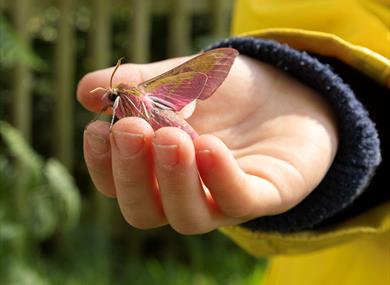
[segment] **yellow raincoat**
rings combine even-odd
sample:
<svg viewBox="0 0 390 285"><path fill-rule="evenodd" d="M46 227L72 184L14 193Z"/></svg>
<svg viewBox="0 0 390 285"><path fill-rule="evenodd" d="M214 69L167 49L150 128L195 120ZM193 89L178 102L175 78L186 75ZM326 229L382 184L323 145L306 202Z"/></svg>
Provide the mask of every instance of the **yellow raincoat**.
<svg viewBox="0 0 390 285"><path fill-rule="evenodd" d="M390 0L380 0L296 0L236 0L233 24L233 34L259 37L271 39L287 44L294 48L336 58L359 70L379 83L390 88ZM221 230L252 255L259 256L271 256L265 284L308 285L336 284L347 285L390 285L390 202L386 202L346 221L320 231L307 231L290 234L283 234L260 232L252 232L239 226L222 228Z"/></svg>

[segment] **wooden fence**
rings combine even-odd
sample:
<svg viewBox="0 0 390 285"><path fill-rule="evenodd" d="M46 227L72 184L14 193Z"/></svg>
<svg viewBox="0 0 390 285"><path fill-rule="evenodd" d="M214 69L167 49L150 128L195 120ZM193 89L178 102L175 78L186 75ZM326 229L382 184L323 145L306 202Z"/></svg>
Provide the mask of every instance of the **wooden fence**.
<svg viewBox="0 0 390 285"><path fill-rule="evenodd" d="M227 36L229 30L228 23L232 6L232 0L136 0L129 1L90 0L86 5L90 6L91 16L90 36L89 38L93 63L92 69L96 69L106 67L112 64L111 42L113 37L111 29L112 21L116 13L112 9L113 4L126 6L130 10L127 31L132 40L128 47L128 59L133 62L148 62L150 58L151 42L151 18L156 15L168 15L169 22L167 47L170 56L178 56L190 53L191 40L191 14L207 13L211 18L212 24L211 37L220 38ZM76 52L75 47L76 39L74 27L71 23L74 10L80 3L75 0L40 1L36 0L15 0L0 4L1 9L10 12L14 28L20 40L24 45L29 46L31 41L28 30L28 24L33 12L46 6L54 5L58 8L59 14L54 55L55 61L55 102L53 118L55 134L52 143L55 154L71 171L74 163L74 111L75 75ZM27 140L31 140L31 127L32 106L30 78L31 69L24 63L19 61L14 68L12 114L14 125L20 130Z"/></svg>

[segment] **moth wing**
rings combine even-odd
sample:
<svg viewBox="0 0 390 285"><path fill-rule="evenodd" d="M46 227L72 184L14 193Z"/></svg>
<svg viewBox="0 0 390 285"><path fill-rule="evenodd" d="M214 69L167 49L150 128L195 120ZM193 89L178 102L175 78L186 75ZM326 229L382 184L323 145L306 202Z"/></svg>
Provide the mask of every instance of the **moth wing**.
<svg viewBox="0 0 390 285"><path fill-rule="evenodd" d="M194 139L198 136L197 132L183 119L178 116L174 111L170 110L165 110L153 109L151 113L151 116L149 122L153 128L155 130L160 129L159 128L168 126L180 128L181 129L190 135L191 138Z"/></svg>
<svg viewBox="0 0 390 285"><path fill-rule="evenodd" d="M156 77L139 84L144 89L148 89L148 86L154 84L154 82L169 77L183 73L191 72L202 73L207 76L207 81L201 93L197 99L201 99L203 100L211 96L222 83L228 74L235 59L238 54L238 51L232 48L218 48L205 52L174 68Z"/></svg>
<svg viewBox="0 0 390 285"><path fill-rule="evenodd" d="M200 96L207 82L207 75L199 72L184 72L177 74L164 76L150 82L146 86L142 84L138 86L153 102L156 106L176 111L180 111L185 106Z"/></svg>

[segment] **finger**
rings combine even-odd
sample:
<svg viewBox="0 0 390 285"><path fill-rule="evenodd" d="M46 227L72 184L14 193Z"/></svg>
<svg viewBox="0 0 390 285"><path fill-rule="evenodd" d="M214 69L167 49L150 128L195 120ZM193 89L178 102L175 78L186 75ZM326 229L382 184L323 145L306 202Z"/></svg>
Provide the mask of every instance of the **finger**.
<svg viewBox="0 0 390 285"><path fill-rule="evenodd" d="M221 211L227 216L247 220L251 218L270 214L281 202L278 190L273 183L260 177L246 174L240 167L230 151L223 142L213 136L208 135L204 135L197 138L194 142L196 153L196 158L199 171L201 177Z"/></svg>
<svg viewBox="0 0 390 285"><path fill-rule="evenodd" d="M113 79L113 87L120 83L125 83L131 85L135 85L160 74L185 61L188 58L177 58L149 64L124 64L118 68ZM115 67L113 67L96 71L86 74L80 81L77 88L77 99L85 108L93 112L98 112L103 108L101 97L103 96L103 92L90 93L90 91L98 87L108 88L110 79Z"/></svg>
<svg viewBox="0 0 390 285"><path fill-rule="evenodd" d="M156 136L153 142L155 159L155 167L164 211L170 225L178 232L184 234L190 234L207 232L215 228L215 222L216 210L211 207L206 195L200 182L196 166L193 143L188 135L178 128L167 127L156 130Z"/></svg>
<svg viewBox="0 0 390 285"><path fill-rule="evenodd" d="M131 225L137 228L151 228L163 225L166 221L162 208L153 170L151 146L151 140L154 133L152 128L145 120L135 117L127 117L118 121L113 127L111 139L112 150L112 166L118 201L120 209L126 221Z"/></svg>
<svg viewBox="0 0 390 285"><path fill-rule="evenodd" d="M98 191L109 197L115 197L115 188L112 174L111 161L111 154L109 136L109 125L107 122L97 121L88 125L88 126L84 132L84 157L89 173L94 184Z"/></svg>

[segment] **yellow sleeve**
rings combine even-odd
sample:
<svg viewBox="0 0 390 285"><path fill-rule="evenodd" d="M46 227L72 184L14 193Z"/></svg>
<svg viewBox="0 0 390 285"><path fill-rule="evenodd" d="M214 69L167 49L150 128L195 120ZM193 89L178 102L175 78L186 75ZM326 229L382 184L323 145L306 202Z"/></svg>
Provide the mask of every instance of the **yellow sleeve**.
<svg viewBox="0 0 390 285"><path fill-rule="evenodd" d="M232 30L233 35L247 35L273 39L288 44L294 48L337 58L384 84L390 87L390 12L389 1L359 0L329 0L321 1L303 0L299 1L279 0L237 0L235 6Z"/></svg>
<svg viewBox="0 0 390 285"><path fill-rule="evenodd" d="M235 36L249 36L266 38L285 43L294 48L307 51L326 56L334 57L366 74L381 84L390 86L390 8L386 1L330 0L317 1L307 0L298 1L282 0L236 0L232 31ZM337 225L317 231L309 231L287 234L256 231L254 232L240 226L227 227L220 229L253 256L264 256L278 254L293 254L309 252L362 237L390 234L390 201Z"/></svg>

